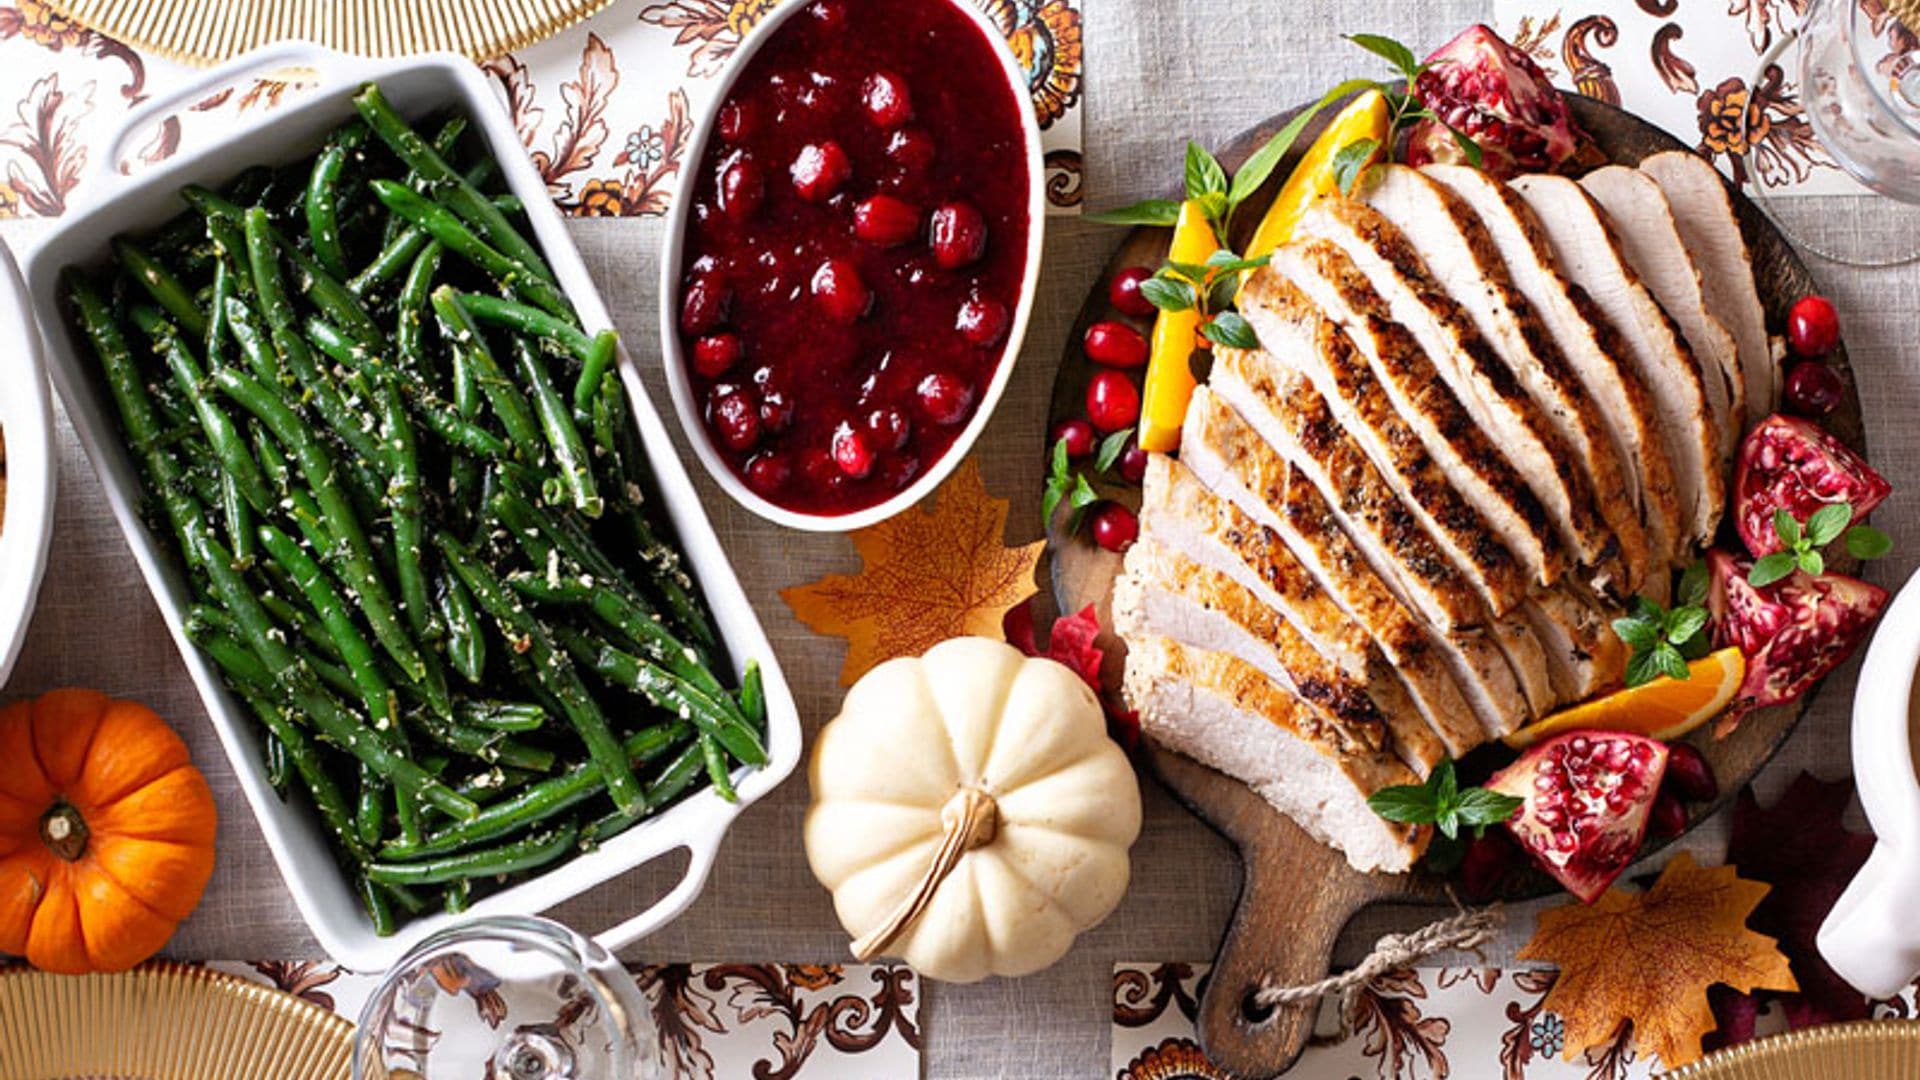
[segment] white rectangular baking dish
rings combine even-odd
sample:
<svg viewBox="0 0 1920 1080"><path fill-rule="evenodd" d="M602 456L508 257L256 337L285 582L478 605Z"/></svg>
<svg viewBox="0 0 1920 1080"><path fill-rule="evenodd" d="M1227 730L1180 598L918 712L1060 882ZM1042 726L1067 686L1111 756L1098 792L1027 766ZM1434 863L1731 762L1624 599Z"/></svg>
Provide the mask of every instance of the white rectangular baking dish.
<svg viewBox="0 0 1920 1080"><path fill-rule="evenodd" d="M0 245L0 375L0 437L5 439L4 475L6 481L0 539L0 688L6 685L28 630L46 562L52 526L57 471L51 405L39 334L10 250Z"/></svg>
<svg viewBox="0 0 1920 1080"><path fill-rule="evenodd" d="M319 824L303 806L281 803L265 777L255 723L183 632L183 612L192 599L181 566L138 515L140 484L91 352L65 319L58 281L63 267L104 265L112 236L157 225L184 207L176 192L187 183L222 184L247 166L280 164L312 153L325 133L356 114L350 99L362 83L373 80L411 120L448 105L462 108L499 162L504 180L524 204L536 238L589 333L611 326L610 317L493 88L469 61L449 53L371 62L299 42L251 52L135 112L108 147L78 209L26 259L25 283L44 332L53 379L127 540L183 656L295 903L323 947L341 964L360 971L384 970L414 943L453 920L445 914L414 920L390 938L377 937L335 862ZM699 894L725 830L741 811L791 773L799 759L802 737L794 701L767 638L728 561L630 359L623 351L619 365L646 451L693 574L711 605L723 641L737 666L752 657L761 662L767 692L770 763L738 778L740 803L729 804L707 789L595 850L473 905L472 915L540 912L679 847L691 853L683 879L654 905L596 936L614 952L678 915ZM171 111L255 70L310 66L320 85L298 100L263 113L132 178L117 172L124 145Z"/></svg>

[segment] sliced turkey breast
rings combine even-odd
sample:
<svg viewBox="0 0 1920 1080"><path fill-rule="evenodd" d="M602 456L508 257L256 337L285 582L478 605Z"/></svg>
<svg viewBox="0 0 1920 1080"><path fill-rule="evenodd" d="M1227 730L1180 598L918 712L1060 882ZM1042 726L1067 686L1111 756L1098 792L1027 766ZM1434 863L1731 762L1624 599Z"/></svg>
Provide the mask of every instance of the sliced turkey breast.
<svg viewBox="0 0 1920 1080"><path fill-rule="evenodd" d="M1718 527L1727 488L1720 464L1720 436L1699 363L1672 320L1642 283L1621 249L1620 242L1597 203L1579 184L1566 178L1537 174L1518 177L1510 184L1535 213L1549 237L1556 262L1572 282L1581 288L1621 335L1631 362L1656 403L1676 483L1684 529L1674 555L1676 564L1688 561L1688 542L1710 542Z"/></svg>
<svg viewBox="0 0 1920 1080"><path fill-rule="evenodd" d="M1311 735L1304 707L1250 665L1227 654L1197 650L1155 635L1130 639L1124 688L1128 703L1139 712L1144 732L1162 745L1245 782L1315 838L1344 852L1350 864L1360 871L1404 872L1418 859L1426 839L1419 830L1383 820L1368 807L1366 797L1386 787L1414 783L1414 774L1392 757L1344 755Z"/></svg>
<svg viewBox="0 0 1920 1080"><path fill-rule="evenodd" d="M1541 645L1546 649L1555 690L1563 702L1584 701L1621 682L1626 658L1625 648L1611 629L1612 613L1604 611L1598 598L1564 587L1537 591L1527 605L1526 614Z"/></svg>
<svg viewBox="0 0 1920 1080"><path fill-rule="evenodd" d="M1650 563L1660 566L1670 565L1682 533L1672 462L1659 429L1659 413L1650 393L1634 370L1616 330L1583 294L1565 278L1555 260L1545 229L1517 193L1480 170L1466 166L1434 164L1422 170L1471 206L1487 229L1506 264L1515 286L1540 318L1597 407L1597 412L1610 434L1623 467L1621 473L1646 529Z"/></svg>
<svg viewBox="0 0 1920 1080"><path fill-rule="evenodd" d="M1580 184L1598 202L1615 231L1628 262L1681 330L1701 366L1704 386L1720 437L1723 462L1731 459L1745 416L1745 388L1736 345L1729 329L1708 311L1701 272L1683 242L1671 205L1657 183L1647 174L1625 166L1610 165L1581 177Z"/></svg>
<svg viewBox="0 0 1920 1080"><path fill-rule="evenodd" d="M1268 308L1282 299L1275 282L1290 282L1329 318L1341 324L1371 368L1378 387L1460 492L1477 510L1536 584L1556 582L1566 570L1565 554L1541 504L1507 460L1470 417L1429 358L1405 328L1391 321L1386 303L1340 248L1324 240L1288 243L1274 253L1269 267L1253 274L1240 296L1240 307L1258 330Z"/></svg>
<svg viewBox="0 0 1920 1080"><path fill-rule="evenodd" d="M1773 411L1778 393L1777 374L1779 367L1772 358L1763 308L1757 292L1753 263L1730 197L1727 182L1709 161L1690 151L1668 151L1648 156L1638 167L1658 184L1672 207L1682 241L1701 273L1707 311L1724 324L1734 337L1745 404L1743 429L1753 426Z"/></svg>
<svg viewBox="0 0 1920 1080"><path fill-rule="evenodd" d="M1604 572L1618 563L1619 548L1596 509L1583 473L1556 433L1459 305L1428 276L1420 256L1401 231L1376 211L1350 198L1322 198L1302 217L1295 236L1329 240L1345 252L1387 302L1392 319L1412 333L1478 425L1500 447L1548 513L1563 544L1579 564Z"/></svg>
<svg viewBox="0 0 1920 1080"><path fill-rule="evenodd" d="M1612 583L1621 594L1631 594L1645 575L1649 558L1645 532L1623 475L1624 466L1594 402L1529 302L1517 289L1492 235L1469 204L1414 168L1391 164L1369 170L1355 190L1358 197L1396 226L1419 253L1429 275L1458 303L1573 457L1602 520L1618 542L1624 580Z"/></svg>
<svg viewBox="0 0 1920 1080"><path fill-rule="evenodd" d="M1466 630L1447 636L1423 621L1374 568L1356 541L1345 532L1341 517L1306 472L1294 468L1210 387L1200 387L1191 403L1182 435L1182 459L1207 486L1227 498L1254 520L1273 529L1332 597L1364 626L1398 670L1425 717L1456 757L1464 746L1506 733L1529 718L1528 704L1502 654L1483 634Z"/></svg>
<svg viewBox="0 0 1920 1080"><path fill-rule="evenodd" d="M1530 578L1478 511L1466 502L1380 387L1347 333L1319 313L1304 293L1272 273L1262 273L1250 288L1259 290L1260 303L1242 304L1265 349L1249 356L1251 360L1272 359L1308 378L1330 406L1333 415L1360 447L1404 505L1472 583L1495 615L1507 613L1524 598Z"/></svg>

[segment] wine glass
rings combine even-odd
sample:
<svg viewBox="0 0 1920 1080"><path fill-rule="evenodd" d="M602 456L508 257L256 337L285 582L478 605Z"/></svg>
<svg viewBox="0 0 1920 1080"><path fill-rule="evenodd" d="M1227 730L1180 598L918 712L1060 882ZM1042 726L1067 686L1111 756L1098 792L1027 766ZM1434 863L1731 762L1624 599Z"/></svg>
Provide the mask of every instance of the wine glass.
<svg viewBox="0 0 1920 1080"><path fill-rule="evenodd" d="M1743 145L1753 183L1749 194L1799 247L1829 260L1852 266L1887 267L1920 259L1920 37L1920 3L1915 0L1811 0L1800 25L1785 35L1762 59L1743 121ZM1776 69L1789 50L1807 129L1838 166L1865 189L1852 195L1771 194L1761 180L1769 126L1777 122L1759 99L1762 87L1778 87L1783 69Z"/></svg>
<svg viewBox="0 0 1920 1080"><path fill-rule="evenodd" d="M468 920L427 937L391 969L363 1007L352 1050L352 1080L658 1080L667 1076L648 1002L624 967L596 942L554 921L517 915Z"/></svg>

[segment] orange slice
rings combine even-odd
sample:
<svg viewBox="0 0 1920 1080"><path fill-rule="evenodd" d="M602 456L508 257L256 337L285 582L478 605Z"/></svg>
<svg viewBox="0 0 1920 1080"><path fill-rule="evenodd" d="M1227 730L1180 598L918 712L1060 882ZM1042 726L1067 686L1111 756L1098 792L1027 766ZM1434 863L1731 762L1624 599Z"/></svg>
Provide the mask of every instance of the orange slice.
<svg viewBox="0 0 1920 1080"><path fill-rule="evenodd" d="M1737 693L1746 675L1745 659L1738 648L1724 648L1689 664L1690 679L1678 681L1664 676L1637 687L1624 689L1550 715L1505 737L1507 744L1519 749L1544 739L1570 730L1587 729L1630 732L1666 741L1679 739L1724 710Z"/></svg>
<svg viewBox="0 0 1920 1080"><path fill-rule="evenodd" d="M1315 200L1338 189L1332 159L1344 146L1362 139L1372 139L1377 144L1372 161L1379 160L1390 139L1391 114L1386 98L1377 90L1367 90L1345 107L1306 151L1264 215L1245 253L1251 259L1270 253L1289 240L1300 218Z"/></svg>
<svg viewBox="0 0 1920 1080"><path fill-rule="evenodd" d="M1198 345L1202 318L1198 311L1190 309L1182 311L1159 311L1153 328L1149 366L1145 376L1137 443L1147 451L1168 452L1178 448L1182 424L1197 383L1191 371L1191 355ZM1181 205L1168 256L1170 260L1201 265L1218 250L1219 243L1199 201L1187 200Z"/></svg>

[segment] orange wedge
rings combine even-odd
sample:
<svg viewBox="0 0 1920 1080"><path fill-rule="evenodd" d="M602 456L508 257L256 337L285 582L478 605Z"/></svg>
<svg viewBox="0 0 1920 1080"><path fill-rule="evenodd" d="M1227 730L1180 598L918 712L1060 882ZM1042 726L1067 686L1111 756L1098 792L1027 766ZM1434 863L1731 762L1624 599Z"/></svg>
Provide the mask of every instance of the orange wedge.
<svg viewBox="0 0 1920 1080"><path fill-rule="evenodd" d="M1637 687L1624 689L1550 715L1505 737L1506 742L1517 749L1527 747L1545 738L1571 730L1590 729L1628 732L1666 741L1679 739L1724 710L1737 693L1746 675L1745 659L1738 648L1724 648L1689 664L1690 678L1680 682L1664 676Z"/></svg>
<svg viewBox="0 0 1920 1080"><path fill-rule="evenodd" d="M1137 438L1140 446L1147 451L1168 452L1178 448L1182 424L1197 383L1191 371L1191 355L1199 344L1202 315L1195 309L1158 312L1153 329L1149 365L1144 379L1142 405ZM1200 202L1188 199L1181 205L1168 256L1169 260L1202 265L1220 246Z"/></svg>
<svg viewBox="0 0 1920 1080"><path fill-rule="evenodd" d="M1244 255L1250 259L1269 254L1291 238L1294 228L1308 207L1317 199L1338 189L1333 167L1334 156L1345 146L1363 139L1371 139L1377 144L1373 160L1377 161L1389 143L1391 118L1388 102L1378 90L1366 90L1339 112L1301 158L1263 217Z"/></svg>

